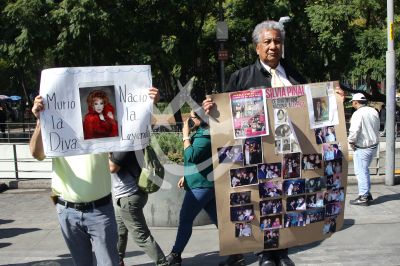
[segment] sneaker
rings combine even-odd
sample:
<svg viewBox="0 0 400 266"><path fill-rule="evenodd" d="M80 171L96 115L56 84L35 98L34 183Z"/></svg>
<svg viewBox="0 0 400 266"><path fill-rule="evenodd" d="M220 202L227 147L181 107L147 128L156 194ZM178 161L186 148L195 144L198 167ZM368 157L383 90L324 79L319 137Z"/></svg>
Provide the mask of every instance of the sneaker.
<svg viewBox="0 0 400 266"><path fill-rule="evenodd" d="M368 206L371 200L369 200L369 197L373 198L371 197L373 196L368 195L366 196L359 196L355 199L354 200L350 200L350 204L353 205L355 205Z"/></svg>
<svg viewBox="0 0 400 266"><path fill-rule="evenodd" d="M244 257L242 254L232 254L234 255L230 255L225 261L219 263L218 265L221 266L245 266L245 262Z"/></svg>
<svg viewBox="0 0 400 266"><path fill-rule="evenodd" d="M182 262L181 254L179 253L171 252L170 254L166 256L166 260L168 261L169 265L171 265L180 266Z"/></svg>

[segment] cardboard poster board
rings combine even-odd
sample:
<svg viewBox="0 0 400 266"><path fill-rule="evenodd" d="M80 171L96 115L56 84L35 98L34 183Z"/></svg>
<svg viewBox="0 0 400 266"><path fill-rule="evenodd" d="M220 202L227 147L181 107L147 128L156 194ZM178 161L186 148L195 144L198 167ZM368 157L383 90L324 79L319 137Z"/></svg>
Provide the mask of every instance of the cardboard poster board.
<svg viewBox="0 0 400 266"><path fill-rule="evenodd" d="M151 68L147 65L139 65L135 66L115 66L59 68L47 69L42 71L40 89L40 93L44 101L45 109L41 114L41 128L45 153L47 157L67 156L80 154L135 150L142 149L148 145L150 134L149 128L153 104L148 94L148 88L152 87Z"/></svg>
<svg viewBox="0 0 400 266"><path fill-rule="evenodd" d="M220 245L220 254L224 255L273 249L281 249L322 240L330 236L343 225L344 203L347 184L348 158L348 148L343 105L342 101L333 91L338 82L325 82L280 88L261 88L266 105L267 115L268 135L238 139L234 137L235 106L231 104L232 93L224 93L211 96L216 106L210 111L210 131L211 135ZM323 100L325 109L320 109Z"/></svg>

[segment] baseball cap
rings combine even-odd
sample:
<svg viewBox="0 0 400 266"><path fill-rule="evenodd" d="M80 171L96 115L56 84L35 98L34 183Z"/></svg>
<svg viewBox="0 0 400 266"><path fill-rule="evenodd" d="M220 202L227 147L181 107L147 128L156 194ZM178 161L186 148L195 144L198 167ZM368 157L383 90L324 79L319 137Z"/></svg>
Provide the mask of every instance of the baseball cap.
<svg viewBox="0 0 400 266"><path fill-rule="evenodd" d="M353 93L352 100L351 98L350 102L355 101L367 101L367 100L364 95L365 94L359 93L355 93L354 95Z"/></svg>

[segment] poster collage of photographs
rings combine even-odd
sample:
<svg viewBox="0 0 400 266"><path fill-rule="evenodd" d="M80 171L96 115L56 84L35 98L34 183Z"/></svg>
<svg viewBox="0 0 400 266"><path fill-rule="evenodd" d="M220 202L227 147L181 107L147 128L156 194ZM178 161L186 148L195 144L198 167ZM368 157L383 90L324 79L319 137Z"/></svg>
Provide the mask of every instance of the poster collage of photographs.
<svg viewBox="0 0 400 266"><path fill-rule="evenodd" d="M319 146L320 153L310 154L303 154L300 149L286 109L273 109L275 129L275 151L281 158L281 162L264 162L262 136L244 138L239 145L217 148L219 163L234 163L241 167L229 169L229 175L230 187L234 190L239 187L238 192L230 192L230 221L235 224L235 238L252 237L252 225L257 225L264 235L264 249L279 248L280 231L286 228L303 227L316 222L323 222L324 224L321 234L329 234L336 231L336 218L342 212L345 195L345 190L342 184L342 162L343 156L340 144L336 141L335 126L326 126L313 129L315 133L315 143ZM251 186L258 186L258 197L252 196L251 190L246 191L245 188ZM310 170L324 174L312 177L308 174L302 175ZM255 210L259 211L259 221L257 221ZM235 111L232 107L232 115L235 116ZM257 204L258 208L253 207Z"/></svg>

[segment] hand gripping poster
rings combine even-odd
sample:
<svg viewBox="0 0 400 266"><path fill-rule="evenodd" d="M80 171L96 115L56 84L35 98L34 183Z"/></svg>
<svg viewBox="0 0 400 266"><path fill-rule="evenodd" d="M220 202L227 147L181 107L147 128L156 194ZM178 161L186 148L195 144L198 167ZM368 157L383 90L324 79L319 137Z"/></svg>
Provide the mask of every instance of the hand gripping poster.
<svg viewBox="0 0 400 266"><path fill-rule="evenodd" d="M276 88L257 88L255 95L262 95L265 111L265 134L254 136L249 133L237 133L239 119L248 119L254 115L239 105L244 102L249 91L210 95L215 103L209 117L212 148L220 246L220 254L224 255L292 247L323 240L341 228L343 224L344 206L347 184L348 155L343 103L339 98L328 89L335 87L336 82L323 82L319 83ZM316 98L326 101L328 110L315 117ZM316 136L316 125L324 130L324 138L329 133L334 132L335 136L328 141L320 141ZM307 90L316 90L308 94ZM226 159L235 155L235 159Z"/></svg>
<svg viewBox="0 0 400 266"><path fill-rule="evenodd" d="M42 71L40 87L40 94L43 98L45 108L41 115L41 126L44 149L46 156L51 157L76 155L80 154L135 150L142 149L148 145L150 134L149 128L153 103L148 94L148 90L152 85L150 66L146 65L132 66L79 67L46 69Z"/></svg>

